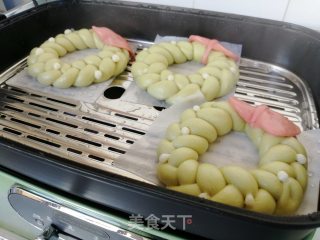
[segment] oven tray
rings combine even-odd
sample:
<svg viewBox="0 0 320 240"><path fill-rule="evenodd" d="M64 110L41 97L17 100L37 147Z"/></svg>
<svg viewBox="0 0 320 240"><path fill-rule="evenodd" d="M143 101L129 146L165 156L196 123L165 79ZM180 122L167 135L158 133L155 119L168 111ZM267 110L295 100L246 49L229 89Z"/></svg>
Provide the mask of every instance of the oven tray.
<svg viewBox="0 0 320 240"><path fill-rule="evenodd" d="M135 141L142 137L159 114L159 108L127 102L124 98L114 99L120 89L126 89L134 81L130 71L131 63L129 63L127 69L112 82L106 89L105 93L98 97L95 103L88 103L46 94L29 89L23 89L11 86L5 82L26 67L26 58L25 58L0 75L0 136L44 152L49 153L88 166L145 182L147 181L129 172L114 167L113 163L120 155L125 154ZM317 114L310 90L300 78L288 70L271 64L242 58L240 62L240 78L235 91L235 96L254 105L266 104L274 110L284 115L294 122L303 130L307 130L319 128ZM137 52L153 43L130 39L129 43Z"/></svg>

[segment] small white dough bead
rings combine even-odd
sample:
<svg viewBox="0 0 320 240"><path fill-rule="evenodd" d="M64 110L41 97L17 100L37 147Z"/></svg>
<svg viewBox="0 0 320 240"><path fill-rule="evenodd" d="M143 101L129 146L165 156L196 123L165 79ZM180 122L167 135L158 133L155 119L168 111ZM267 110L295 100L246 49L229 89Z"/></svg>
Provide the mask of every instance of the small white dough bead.
<svg viewBox="0 0 320 240"><path fill-rule="evenodd" d="M54 63L53 67L55 70L59 70L61 67L62 66L58 63Z"/></svg>
<svg viewBox="0 0 320 240"><path fill-rule="evenodd" d="M201 193L197 196L204 199L209 199L210 197L210 195L208 193L204 192L205 193Z"/></svg>
<svg viewBox="0 0 320 240"><path fill-rule="evenodd" d="M277 174L278 178L281 182L286 182L287 181L289 177L287 173L286 172L281 170L281 172L280 170Z"/></svg>
<svg viewBox="0 0 320 240"><path fill-rule="evenodd" d="M202 73L202 77L205 79L207 79L209 76L209 74L207 73Z"/></svg>
<svg viewBox="0 0 320 240"><path fill-rule="evenodd" d="M167 80L169 81L173 81L174 79L174 77L171 73L169 76L168 74Z"/></svg>
<svg viewBox="0 0 320 240"><path fill-rule="evenodd" d="M305 164L307 161L306 157L302 154L297 154L296 157L296 161L301 164Z"/></svg>
<svg viewBox="0 0 320 240"><path fill-rule="evenodd" d="M188 127L184 127L181 129L181 133L184 135L189 135L190 133L190 129Z"/></svg>
<svg viewBox="0 0 320 240"><path fill-rule="evenodd" d="M50 42L55 42L55 38L51 37L47 40Z"/></svg>
<svg viewBox="0 0 320 240"><path fill-rule="evenodd" d="M117 54L113 54L115 55L112 55L112 61L114 62L118 62L120 59L118 55Z"/></svg>
<svg viewBox="0 0 320 240"><path fill-rule="evenodd" d="M159 163L163 163L167 162L170 156L170 154L164 153L160 155L159 158Z"/></svg>
<svg viewBox="0 0 320 240"><path fill-rule="evenodd" d="M72 31L70 29L66 29L64 32L64 34L70 34Z"/></svg>
<svg viewBox="0 0 320 240"><path fill-rule="evenodd" d="M41 48L37 48L35 52L36 57L37 56L43 53L45 51Z"/></svg>
<svg viewBox="0 0 320 240"><path fill-rule="evenodd" d="M254 199L253 195L250 193L248 193L245 198L245 204L248 206L252 206L253 205L255 200Z"/></svg>
<svg viewBox="0 0 320 240"><path fill-rule="evenodd" d="M194 105L196 106L193 106L193 110L195 111L199 111L200 109L200 107L198 105Z"/></svg>
<svg viewBox="0 0 320 240"><path fill-rule="evenodd" d="M96 80L97 78L97 80L101 79L102 75L102 72L98 70L94 72L94 76Z"/></svg>
<svg viewBox="0 0 320 240"><path fill-rule="evenodd" d="M234 67L230 67L230 71L235 74L237 71Z"/></svg>

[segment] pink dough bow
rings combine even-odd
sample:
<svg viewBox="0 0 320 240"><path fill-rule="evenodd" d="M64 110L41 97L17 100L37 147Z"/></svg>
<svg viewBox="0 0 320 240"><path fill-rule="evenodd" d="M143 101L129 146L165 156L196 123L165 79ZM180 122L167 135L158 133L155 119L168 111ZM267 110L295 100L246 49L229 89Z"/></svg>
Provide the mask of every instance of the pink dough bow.
<svg viewBox="0 0 320 240"><path fill-rule="evenodd" d="M298 135L301 131L295 124L279 113L273 111L267 106L263 105L256 107L250 105L234 97L230 97L228 101L242 118L245 121L250 124L250 126L263 129L267 133L277 136L286 137L290 137Z"/></svg>
<svg viewBox="0 0 320 240"><path fill-rule="evenodd" d="M93 30L98 36L103 43L109 45L120 48L126 49L129 53L131 57L135 56L127 41L121 36L108 28L102 27L97 27L93 26L92 28Z"/></svg>
<svg viewBox="0 0 320 240"><path fill-rule="evenodd" d="M213 39L212 40L207 38L195 35L191 35L189 38L189 41L194 42L198 42L206 46L206 49L201 61L203 64L207 64L208 57L212 49L213 50L214 50L222 52L227 56L235 60L236 61L240 58L232 52L221 45L217 40Z"/></svg>

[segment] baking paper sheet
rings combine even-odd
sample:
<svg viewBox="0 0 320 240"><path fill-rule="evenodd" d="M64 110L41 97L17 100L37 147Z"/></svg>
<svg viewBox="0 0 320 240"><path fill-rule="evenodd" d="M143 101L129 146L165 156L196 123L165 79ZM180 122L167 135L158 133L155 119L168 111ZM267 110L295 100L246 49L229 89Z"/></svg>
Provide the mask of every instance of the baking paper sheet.
<svg viewBox="0 0 320 240"><path fill-rule="evenodd" d="M146 105L150 106L169 107L169 106L165 101L161 101L156 99L151 96L145 91L142 90L133 82L126 90L121 99L128 102L137 103ZM186 75L194 73L205 65L193 61L189 61L182 64L175 64L168 67L169 70L175 73L178 73ZM164 36L156 35L155 43L163 42L178 41L185 41L189 39L184 37L168 36ZM235 53L237 56L241 56L242 46L243 45L225 42L220 42L223 46Z"/></svg>
<svg viewBox="0 0 320 240"><path fill-rule="evenodd" d="M58 96L68 99L76 100L89 103L94 103L98 97L102 95L105 90L112 81L112 79L98 84L93 84L87 87L73 87L66 89L60 89L50 86L46 86L40 83L34 78L28 75L27 70L28 69L24 69L6 82L9 85L22 88L28 90L37 91L38 93L47 94ZM60 59L67 63L69 63L74 61L85 57L92 54L97 54L98 49L87 49L85 50L78 51L68 54Z"/></svg>
<svg viewBox="0 0 320 240"><path fill-rule="evenodd" d="M149 181L157 185L161 185L156 176L156 168L158 160L156 154L157 146L164 137L167 127L172 123L178 121L181 113L186 109L204 103L198 98L194 98L188 102L177 104L163 111L151 126L147 134L136 142L126 154L117 159L114 163L116 167L122 168L144 178ZM200 162L207 162L220 167L228 165L235 165L243 167L247 169L252 169L257 168L259 156L256 148L244 133L234 131L218 139L210 146L207 152L200 157ZM304 200L296 214L306 214L317 211L320 173L320 130L309 130L301 133L298 138L306 148L308 156L309 180L307 190L305 194Z"/></svg>

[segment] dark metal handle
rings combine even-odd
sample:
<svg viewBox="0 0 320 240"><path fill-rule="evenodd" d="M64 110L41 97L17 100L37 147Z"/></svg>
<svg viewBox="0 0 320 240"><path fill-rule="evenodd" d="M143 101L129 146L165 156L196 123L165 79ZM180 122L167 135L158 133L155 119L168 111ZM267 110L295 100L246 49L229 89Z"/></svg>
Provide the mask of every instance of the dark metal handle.
<svg viewBox="0 0 320 240"><path fill-rule="evenodd" d="M38 240L79 240L79 239L65 234L60 231L55 227L52 225L51 225L47 228L46 228L42 234L35 239Z"/></svg>

